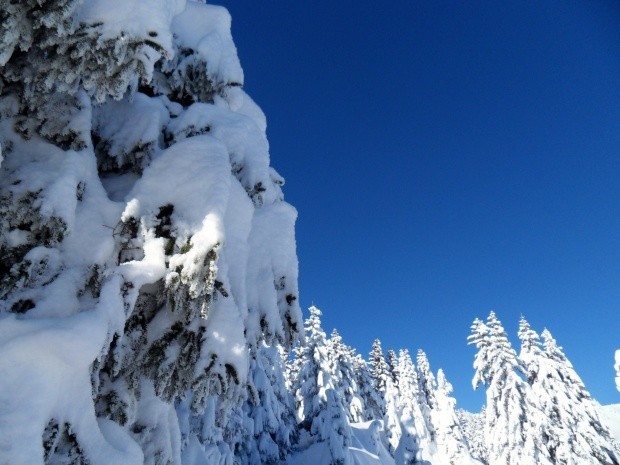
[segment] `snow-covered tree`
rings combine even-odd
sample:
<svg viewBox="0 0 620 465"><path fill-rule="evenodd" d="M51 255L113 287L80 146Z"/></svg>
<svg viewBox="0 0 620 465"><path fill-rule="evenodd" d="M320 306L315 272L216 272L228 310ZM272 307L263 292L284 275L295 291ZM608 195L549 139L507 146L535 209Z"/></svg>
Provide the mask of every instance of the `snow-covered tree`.
<svg viewBox="0 0 620 465"><path fill-rule="evenodd" d="M386 360L388 364L390 372L391 373L393 382L397 384L398 374L398 357L395 351L391 348L387 350L387 355Z"/></svg>
<svg viewBox="0 0 620 465"><path fill-rule="evenodd" d="M379 391L375 387L374 382L368 364L359 353L353 357L353 370L360 399L361 397L363 408L363 421L376 420L381 419L383 415L384 401Z"/></svg>
<svg viewBox="0 0 620 465"><path fill-rule="evenodd" d="M417 356L416 355L418 379L423 403L431 410L435 408L436 404L435 396L436 384L434 375L431 370L427 355L422 349L418 349Z"/></svg>
<svg viewBox="0 0 620 465"><path fill-rule="evenodd" d="M242 90L243 75L230 34L230 17L225 9L198 1L128 0L113 5L107 0L18 1L0 1L0 143L2 150L0 185L0 312L5 330L0 335L0 404L12 407L0 410L0 463L48 463L131 464L180 463L182 452L212 462L231 460L248 412L243 411L261 345L291 347L303 327L297 299L297 264L294 235L295 210L282 199L282 179L270 166L264 114ZM45 385L46 396L34 394Z"/></svg>
<svg viewBox="0 0 620 465"><path fill-rule="evenodd" d="M476 370L473 380L474 390L481 385L486 385L485 436L488 453L488 461L490 465L509 465L517 463L549 463L542 450L537 449L533 443L535 431L530 422L530 415L528 401L528 393L529 385L522 379L523 369L499 319L491 311L486 324L477 319L473 323L469 342L478 348L474 364Z"/></svg>
<svg viewBox="0 0 620 465"><path fill-rule="evenodd" d="M336 465L346 465L352 462L348 448L351 443L351 432L346 409L344 405L344 399L339 397L337 363L324 331L321 325L321 311L314 306L309 308L310 316L305 323L305 342L294 350L298 368L292 381L292 386L297 404L297 417L301 427L300 447L304 448L317 443L327 443L330 455L330 463Z"/></svg>
<svg viewBox="0 0 620 465"><path fill-rule="evenodd" d="M464 437L467 443L469 452L473 458L485 464L488 464L487 449L484 437L484 428L486 415L484 405L479 413L474 413L461 409L457 409L457 416L459 420L459 424Z"/></svg>
<svg viewBox="0 0 620 465"><path fill-rule="evenodd" d="M543 367L541 367L542 359L542 348L538 334L533 330L522 315L519 324L518 336L521 342L521 347L519 358L522 364L527 382L530 387L527 401L529 426L534 432L530 439L531 445L539 456L543 456L545 461L555 463L555 451L559 443L568 438L564 437L566 431L557 420L557 415L548 407L554 402L549 400L554 396L553 392L548 391L549 387L547 376Z"/></svg>
<svg viewBox="0 0 620 465"><path fill-rule="evenodd" d="M598 405L592 397L564 353L548 330L544 330L542 334L544 350L540 350L537 375L532 383L534 396L542 402L547 423L545 424L544 433L549 439L548 446L553 463L571 465L581 464L604 465L617 465L620 461L615 451L613 439L608 429L602 422L598 413Z"/></svg>
<svg viewBox="0 0 620 465"><path fill-rule="evenodd" d="M539 433L534 439L537 448L543 448L550 463L567 465L586 464L611 464L617 462L611 436L599 419L596 405L570 363L547 329L543 333L544 345L526 320L521 317L518 334L521 341L521 350L520 357L526 370L528 383L531 387L528 402L533 406L530 410L530 418Z"/></svg>
<svg viewBox="0 0 620 465"><path fill-rule="evenodd" d="M452 386L447 380L443 371L439 369L437 375L437 387L434 393L435 406L431 413L435 432L435 439L438 455L443 458L446 464L453 465L462 465L474 463L473 459L468 449L467 442L462 432L460 422L456 412L456 401L451 395L453 390Z"/></svg>
<svg viewBox="0 0 620 465"><path fill-rule="evenodd" d="M369 363L371 367L371 373L375 388L383 400L383 410L382 408L385 435L388 441L388 447L391 452L394 452L399 443L401 436L401 428L398 409L398 389L394 383L392 373L383 353L383 350L379 339L375 339L372 346L369 358Z"/></svg>
<svg viewBox="0 0 620 465"><path fill-rule="evenodd" d="M365 404L358 382L358 376L356 375L355 350L344 343L339 333L334 329L328 341L328 345L331 349L332 355L335 359L335 384L338 396L344 403L347 409L347 413L349 422L354 423L366 420Z"/></svg>
<svg viewBox="0 0 620 465"><path fill-rule="evenodd" d="M297 437L296 421L293 396L286 386L283 369L284 363L277 347L261 344L252 354L248 387L248 398L242 408L242 420L239 425L229 425L230 435L233 441L236 460L242 464L250 465L258 463L269 464L275 464L284 459L290 450ZM240 433L234 429L241 430L242 436L233 439L232 436Z"/></svg>
<svg viewBox="0 0 620 465"><path fill-rule="evenodd" d="M429 434L429 439L431 443L435 443L435 430L432 415L433 410L436 408L436 401L435 397L436 383L435 378L431 370L429 362L425 352L419 348L416 356L417 366L416 373L418 380L418 398L419 408L426 426L426 430Z"/></svg>
<svg viewBox="0 0 620 465"><path fill-rule="evenodd" d="M402 436L396 452L396 458L406 464L412 464L429 457L432 452L431 436L428 426L420 407L420 400L419 383L417 371L407 349L401 349L398 356L397 385L399 395L397 400L398 414Z"/></svg>

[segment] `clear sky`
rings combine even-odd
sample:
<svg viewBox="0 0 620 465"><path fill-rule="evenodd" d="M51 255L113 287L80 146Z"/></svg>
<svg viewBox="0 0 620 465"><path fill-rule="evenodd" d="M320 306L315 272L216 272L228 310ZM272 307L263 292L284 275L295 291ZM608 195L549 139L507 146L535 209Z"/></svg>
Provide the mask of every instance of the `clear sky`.
<svg viewBox="0 0 620 465"><path fill-rule="evenodd" d="M620 345L620 3L616 1L388 1L227 1L221 2L233 15L233 34L245 73L246 90L266 112L273 165L286 179L285 196L298 210L297 236L302 307L314 304L323 310L325 331L337 328L347 343L366 356L374 338L380 338L385 348L425 349L433 369L444 368L460 406L476 411L483 402L483 393L471 392L475 349L465 344L472 320L495 310L519 348L515 330L522 313L537 331L549 328L593 394L602 403L620 403L614 384L613 353Z"/></svg>

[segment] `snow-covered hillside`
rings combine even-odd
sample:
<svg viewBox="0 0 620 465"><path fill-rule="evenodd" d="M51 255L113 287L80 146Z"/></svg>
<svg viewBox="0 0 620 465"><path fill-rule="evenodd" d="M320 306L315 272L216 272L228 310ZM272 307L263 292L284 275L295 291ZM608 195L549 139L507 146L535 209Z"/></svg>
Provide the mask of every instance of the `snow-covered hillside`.
<svg viewBox="0 0 620 465"><path fill-rule="evenodd" d="M601 417L604 422L609 428L617 443L620 445L620 404L612 404L610 405L604 405L600 407Z"/></svg>

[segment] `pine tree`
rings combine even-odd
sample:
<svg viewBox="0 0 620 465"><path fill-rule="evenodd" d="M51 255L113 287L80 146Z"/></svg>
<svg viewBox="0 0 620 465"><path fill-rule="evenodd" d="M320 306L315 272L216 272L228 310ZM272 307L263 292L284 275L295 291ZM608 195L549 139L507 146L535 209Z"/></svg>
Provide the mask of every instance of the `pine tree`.
<svg viewBox="0 0 620 465"><path fill-rule="evenodd" d="M433 410L436 409L436 401L435 397L436 383L435 378L431 370L429 362L425 352L419 348L416 356L417 366L417 375L419 388L418 391L420 410L424 419L431 443L436 441L434 424L433 423Z"/></svg>
<svg viewBox="0 0 620 465"><path fill-rule="evenodd" d="M383 406L382 410L385 435L388 442L388 450L392 453L397 449L402 434L398 411L398 389L394 384L392 372L384 356L380 340L376 339L373 343L371 350L369 363L372 368L371 373L375 388L383 400Z"/></svg>
<svg viewBox="0 0 620 465"><path fill-rule="evenodd" d="M451 384L447 380L442 369L439 369L437 375L437 387L434 394L435 403L435 407L432 412L433 425L435 430L435 438L438 452L446 458L449 465L461 465L472 462L472 458L468 449L466 440L462 432L459 420L456 411L456 401L451 395L453 389Z"/></svg>
<svg viewBox="0 0 620 465"><path fill-rule="evenodd" d="M362 422L366 417L364 401L362 397L358 383L358 378L355 373L355 350L345 344L336 329L334 329L328 342L330 348L336 364L335 384L338 398L343 399L344 404L347 408L347 415L350 423Z"/></svg>
<svg viewBox="0 0 620 465"><path fill-rule="evenodd" d="M549 331L545 329L542 334L544 350L539 355L540 359L537 378L534 383L537 393L544 402L545 414L549 421L545 431L550 438L548 451L556 464L567 464L617 465L620 461L614 450L613 439L608 429L601 421L598 414L598 406L575 371L572 365Z"/></svg>
<svg viewBox="0 0 620 465"><path fill-rule="evenodd" d="M418 379L420 387L420 392L423 397L424 403L431 410L435 408L436 404L435 394L436 386L435 378L430 368L430 365L426 353L420 348L417 353L417 363Z"/></svg>
<svg viewBox="0 0 620 465"><path fill-rule="evenodd" d="M545 386L546 381L546 374L541 368L542 357L541 345L538 334L533 330L522 315L519 324L518 336L521 342L521 348L519 357L524 369L527 382L531 388L528 392L528 406L529 426L533 433L530 440L531 447L535 450L539 461L543 456L545 462L555 463L555 450L560 442L566 440L565 431L557 422L557 418L548 408L548 398L554 394L546 390L551 386Z"/></svg>
<svg viewBox="0 0 620 465"><path fill-rule="evenodd" d="M392 379L395 384L397 383L398 375L399 375L398 370L398 357L393 349L389 348L387 352L387 361L391 375L392 375Z"/></svg>
<svg viewBox="0 0 620 465"><path fill-rule="evenodd" d="M243 418L239 425L229 425L231 441L234 446L236 460L240 463L249 465L257 463L274 464L285 459L297 437L296 421L294 409L294 398L286 386L283 369L284 365L277 347L262 343L252 354L248 387L248 400L243 404L242 413ZM241 437L232 438L234 434L239 432L234 429L241 430Z"/></svg>
<svg viewBox="0 0 620 465"><path fill-rule="evenodd" d="M362 400L363 408L363 414L362 421L377 420L383 418L384 401L379 391L375 389L374 382L368 364L360 354L356 354L353 359L353 369L359 395Z"/></svg>
<svg viewBox="0 0 620 465"><path fill-rule="evenodd" d="M418 374L407 349L399 350L398 363L398 374L397 383L399 395L398 400L398 415L401 423L402 437L401 441L396 452L396 457L404 463L412 464L430 456L432 444L429 429L420 406L420 398ZM422 453L427 454L423 457Z"/></svg>
<svg viewBox="0 0 620 465"><path fill-rule="evenodd" d="M49 386L50 395L42 397L34 419L19 419L32 411L20 408L21 390L2 388L0 403L14 406L11 412L0 412L0 455L6 452L13 462L38 463L43 455L52 463L109 463L179 463L182 451L188 449L211 460L232 460L235 444L244 441L251 400L273 398L269 391L249 393L256 370L269 370L257 353L262 345L292 347L303 327L297 297L297 265L294 236L295 210L282 200L282 178L270 167L264 115L240 87L244 80L230 33L230 18L225 9L200 2L154 2L145 15L143 2L127 0L124 8L113 8L104 0L84 2L72 0L24 2L0 1L0 143L2 150L0 185L0 312L5 320L37 329L33 347L46 347L45 357L34 354L20 366L13 364L5 376ZM4 414L25 425L18 442L4 433ZM99 427L127 443L126 458L109 443ZM1 343L0 360L14 358ZM262 438L278 436L269 424ZM60 398L72 398L71 408L61 405ZM50 373L51 367L63 367L64 372ZM208 36L212 46L205 47L201 39ZM46 357L54 363L38 363ZM189 25L204 24L204 30Z"/></svg>
<svg viewBox="0 0 620 465"><path fill-rule="evenodd" d="M529 385L522 379L523 369L515 352L512 348L503 327L494 312L490 312L486 325L479 320L474 321L469 341L478 348L474 366L476 370L473 380L474 389L482 384L487 386L485 421L485 440L487 444L489 465L510 465L516 463L548 463L545 457L541 456L533 444L534 431L529 423L531 414L527 400Z"/></svg>
<svg viewBox="0 0 620 465"><path fill-rule="evenodd" d="M295 355L298 361L296 375L292 382L292 386L297 404L297 417L301 427L300 448L308 447L312 444L324 442L328 444L330 455L330 463L336 465L346 465L352 462L348 448L351 442L351 431L343 399L339 397L339 392L337 388L337 363L329 345L324 331L321 326L321 311L314 306L309 308L310 316L305 323L305 343L296 350Z"/></svg>
<svg viewBox="0 0 620 465"><path fill-rule="evenodd" d="M484 428L486 415L484 405L479 413L473 413L460 409L457 410L457 414L459 421L460 428L467 443L468 449L471 454L472 458L480 461L485 464L489 464L487 448L484 437Z"/></svg>

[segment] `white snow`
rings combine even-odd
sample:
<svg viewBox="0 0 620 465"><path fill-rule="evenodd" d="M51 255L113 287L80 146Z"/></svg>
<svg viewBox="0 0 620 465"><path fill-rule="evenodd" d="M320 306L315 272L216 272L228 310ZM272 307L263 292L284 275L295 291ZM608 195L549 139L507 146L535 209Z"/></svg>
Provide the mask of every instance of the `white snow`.
<svg viewBox="0 0 620 465"><path fill-rule="evenodd" d="M617 443L620 443L620 403L618 404L603 405L599 407L599 410L601 417L602 422L607 426L608 426Z"/></svg>
<svg viewBox="0 0 620 465"><path fill-rule="evenodd" d="M230 398L240 402L249 370L249 347L258 344L263 336L258 318L265 317L278 342L292 343L283 322L301 326L301 314L297 301L297 262L294 233L296 211L282 200L282 180L270 166L265 115L241 89L233 86L214 96L215 104L196 103L188 108L163 96L151 97L139 92L92 108L86 92L78 92L80 107L65 128L85 136L87 146L78 151L60 149L34 133L26 140L14 131L18 100L9 95L0 99L0 171L0 190L15 202L33 197L25 214L36 218L33 223L12 225L0 239L11 249L28 246L25 256L20 256L26 272L0 304L0 463L43 465L42 435L50 420L69 424L90 464L136 465L150 462L156 454L176 465L210 455L226 457L219 444L208 444L207 434L187 430L181 439L182 410L156 396L152 380L140 378L140 399L132 398L119 381L116 386L128 404L129 423L122 426L95 413L99 365L108 354L114 338L130 347L121 337L140 290L182 275L189 288L189 297L206 301L205 267L211 267L220 285L217 296L209 295L209 311L187 325L206 328L195 376L209 367L223 376L234 369ZM193 48L206 64L208 76L217 84L243 84L243 76L230 31L231 19L226 9L190 0L85 0L79 7L73 23L99 23L100 43L115 37L158 44L170 58L176 47ZM170 328L171 314L164 301L145 337L148 344ZM156 237L159 209L171 205L169 237ZM35 232L52 223L59 237L42 245L34 241ZM139 232L130 238L121 237L124 222L134 219ZM139 59L149 72L160 55L147 51ZM32 308L13 314L11 305L22 300L32 302ZM147 428L143 438L129 428L138 423ZM90 133L94 132L101 142L96 157ZM122 257L123 247L139 249L132 257ZM216 413L215 394L210 392L210 415ZM176 346L165 353L173 360ZM211 368L212 355L217 356L217 367ZM191 130L209 127L200 134ZM98 284L88 284L91 275ZM216 259L206 258L214 250Z"/></svg>
<svg viewBox="0 0 620 465"><path fill-rule="evenodd" d="M615 381L617 390L620 391L620 350L615 351L615 366L616 376Z"/></svg>
<svg viewBox="0 0 620 465"><path fill-rule="evenodd" d="M227 10L221 6L209 5L196 1L188 0L185 8L182 13L173 20L172 27L182 47L190 48L196 50L206 60L208 73L217 82L235 83L243 84L243 73L231 35L231 17Z"/></svg>
<svg viewBox="0 0 620 465"><path fill-rule="evenodd" d="M350 452L352 460L351 465L395 465L395 461L383 445L380 436L383 429L382 421L377 420L366 422L350 424L352 433ZM302 452L296 454L292 454L287 460L287 465L317 465L330 463L331 459L331 455L327 442L321 442L313 445Z"/></svg>
<svg viewBox="0 0 620 465"><path fill-rule="evenodd" d="M75 22L96 23L102 23L102 39L114 37L123 32L131 37L151 37L153 41L157 43L172 55L172 32L169 27L172 19L182 11L186 4L185 0L109 0L105 1L91 0L85 0L75 18Z"/></svg>

